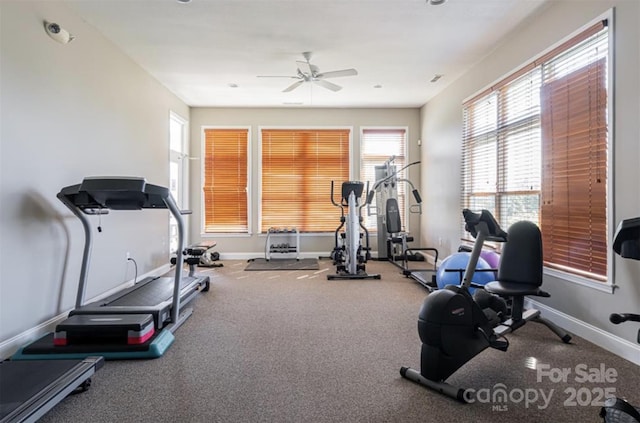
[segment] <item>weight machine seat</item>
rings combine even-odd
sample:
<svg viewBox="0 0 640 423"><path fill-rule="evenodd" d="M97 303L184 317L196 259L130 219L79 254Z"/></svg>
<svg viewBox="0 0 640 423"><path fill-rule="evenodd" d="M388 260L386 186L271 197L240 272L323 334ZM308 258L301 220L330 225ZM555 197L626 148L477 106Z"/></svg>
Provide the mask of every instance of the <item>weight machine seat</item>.
<svg viewBox="0 0 640 423"><path fill-rule="evenodd" d="M385 209L386 207L386 220L387 232L394 238L401 239L401 237L393 237L393 234L402 234L402 224L399 207L397 199L393 198L389 198L386 202Z"/></svg>
<svg viewBox="0 0 640 423"><path fill-rule="evenodd" d="M386 222L388 237L389 241L395 244L404 244L414 241L414 237L410 236L407 232L402 232L402 222L398 203L396 198L388 198L385 206L386 210ZM406 249L406 245L404 249Z"/></svg>

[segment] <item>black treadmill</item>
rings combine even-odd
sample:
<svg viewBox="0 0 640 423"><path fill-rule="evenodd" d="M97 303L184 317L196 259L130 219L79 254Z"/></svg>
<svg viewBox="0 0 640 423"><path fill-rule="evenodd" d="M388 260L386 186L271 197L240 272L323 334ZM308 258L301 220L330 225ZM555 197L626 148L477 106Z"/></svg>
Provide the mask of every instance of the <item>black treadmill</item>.
<svg viewBox="0 0 640 423"><path fill-rule="evenodd" d="M192 309L184 307L200 293L209 290L209 277L193 274L183 276L184 254L176 254L175 276L145 278L134 285L104 299L85 305L85 295L92 243L92 232L88 216L107 214L111 211L125 211L151 209L169 210L177 222L178 230L178 252L184 249L184 223L182 215L190 212L179 210L168 188L147 183L144 178L124 177L87 177L82 183L63 188L57 196L82 222L85 235L85 243L75 307L69 314L69 318L57 326L55 333L49 334L18 351L11 359L17 360L36 359L82 358L91 355L99 355L109 359L154 358L163 354L173 341L173 332L192 314Z"/></svg>
<svg viewBox="0 0 640 423"><path fill-rule="evenodd" d="M82 360L26 361L5 361L0 363L0 423L35 422L68 395L74 392L86 390L90 385L92 375L103 365L104 361L102 357L88 357Z"/></svg>

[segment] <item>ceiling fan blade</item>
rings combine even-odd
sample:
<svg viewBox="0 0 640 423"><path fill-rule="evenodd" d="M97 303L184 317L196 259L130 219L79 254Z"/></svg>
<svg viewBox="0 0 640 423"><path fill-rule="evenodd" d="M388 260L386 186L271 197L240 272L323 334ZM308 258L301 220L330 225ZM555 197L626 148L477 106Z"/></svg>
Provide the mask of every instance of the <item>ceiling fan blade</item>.
<svg viewBox="0 0 640 423"><path fill-rule="evenodd" d="M283 90L283 92L289 92L295 89L305 82L303 81L305 80L301 80L297 81L288 87Z"/></svg>
<svg viewBox="0 0 640 423"><path fill-rule="evenodd" d="M275 75L259 75L256 77L261 78L298 78L298 76L293 76Z"/></svg>
<svg viewBox="0 0 640 423"><path fill-rule="evenodd" d="M313 75L313 70L309 62L297 61L296 62L299 70L303 73L307 75Z"/></svg>
<svg viewBox="0 0 640 423"><path fill-rule="evenodd" d="M343 69L345 70L331 71L327 72L323 72L317 75L317 78L322 78L322 79L339 77L352 76L358 75L358 73L356 69Z"/></svg>
<svg viewBox="0 0 640 423"><path fill-rule="evenodd" d="M313 80L313 82L323 87L335 92L340 90L343 88L340 86L324 80Z"/></svg>

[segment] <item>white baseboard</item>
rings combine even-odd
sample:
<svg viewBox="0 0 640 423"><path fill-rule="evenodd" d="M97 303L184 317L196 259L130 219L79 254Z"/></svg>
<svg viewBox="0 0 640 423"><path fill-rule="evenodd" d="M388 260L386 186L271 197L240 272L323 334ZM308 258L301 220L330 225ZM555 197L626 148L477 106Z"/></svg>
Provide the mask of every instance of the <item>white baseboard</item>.
<svg viewBox="0 0 640 423"><path fill-rule="evenodd" d="M635 364L640 365L640 345L619 337L599 328L533 300L527 298L524 305L540 310L543 317L551 321L571 333L581 337L592 343L601 347Z"/></svg>
<svg viewBox="0 0 640 423"><path fill-rule="evenodd" d="M264 258L265 256L264 252L257 253L253 252L243 252L239 253L220 253L220 260L246 260L258 258ZM330 252L299 252L299 258L312 258L329 257ZM272 254L271 258L275 259L282 258L295 258L296 256L294 252L289 254Z"/></svg>
<svg viewBox="0 0 640 423"><path fill-rule="evenodd" d="M56 325L66 319L71 309L70 309L46 321L11 338L0 343L0 360L7 359L22 347L38 339L47 333L55 330ZM134 284L134 280L130 280L119 285L105 292L86 301L88 303L98 301L111 295ZM170 270L170 266L167 264L159 267L143 275L139 275L137 279L141 280L147 277L165 274Z"/></svg>

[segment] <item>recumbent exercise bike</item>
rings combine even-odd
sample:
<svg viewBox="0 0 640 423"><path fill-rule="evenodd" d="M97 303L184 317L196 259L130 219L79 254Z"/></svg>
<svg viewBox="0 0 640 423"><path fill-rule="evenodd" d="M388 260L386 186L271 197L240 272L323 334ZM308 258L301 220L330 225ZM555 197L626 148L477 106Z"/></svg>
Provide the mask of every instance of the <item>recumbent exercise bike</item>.
<svg viewBox="0 0 640 423"><path fill-rule="evenodd" d="M521 327L529 320L547 325L564 343L570 343L571 336L551 322L541 317L538 309L524 309L524 296L550 297L548 293L540 289L542 282L542 242L539 228L531 222L521 221L512 225L507 233L503 231L489 211L483 210L477 214L465 208L463 212L467 230L476 239L460 286L450 285L427 296L419 312L418 327L419 336L422 342L420 371L406 367L399 369L402 376L419 384L465 403L473 400L465 389L448 384L446 380L462 366L489 346L506 352L509 342L502 336ZM487 301L482 305L474 299L468 290L485 240L504 243L496 281L487 283L483 288L487 293L510 298L512 302L510 315L494 319L489 318L494 312Z"/></svg>

